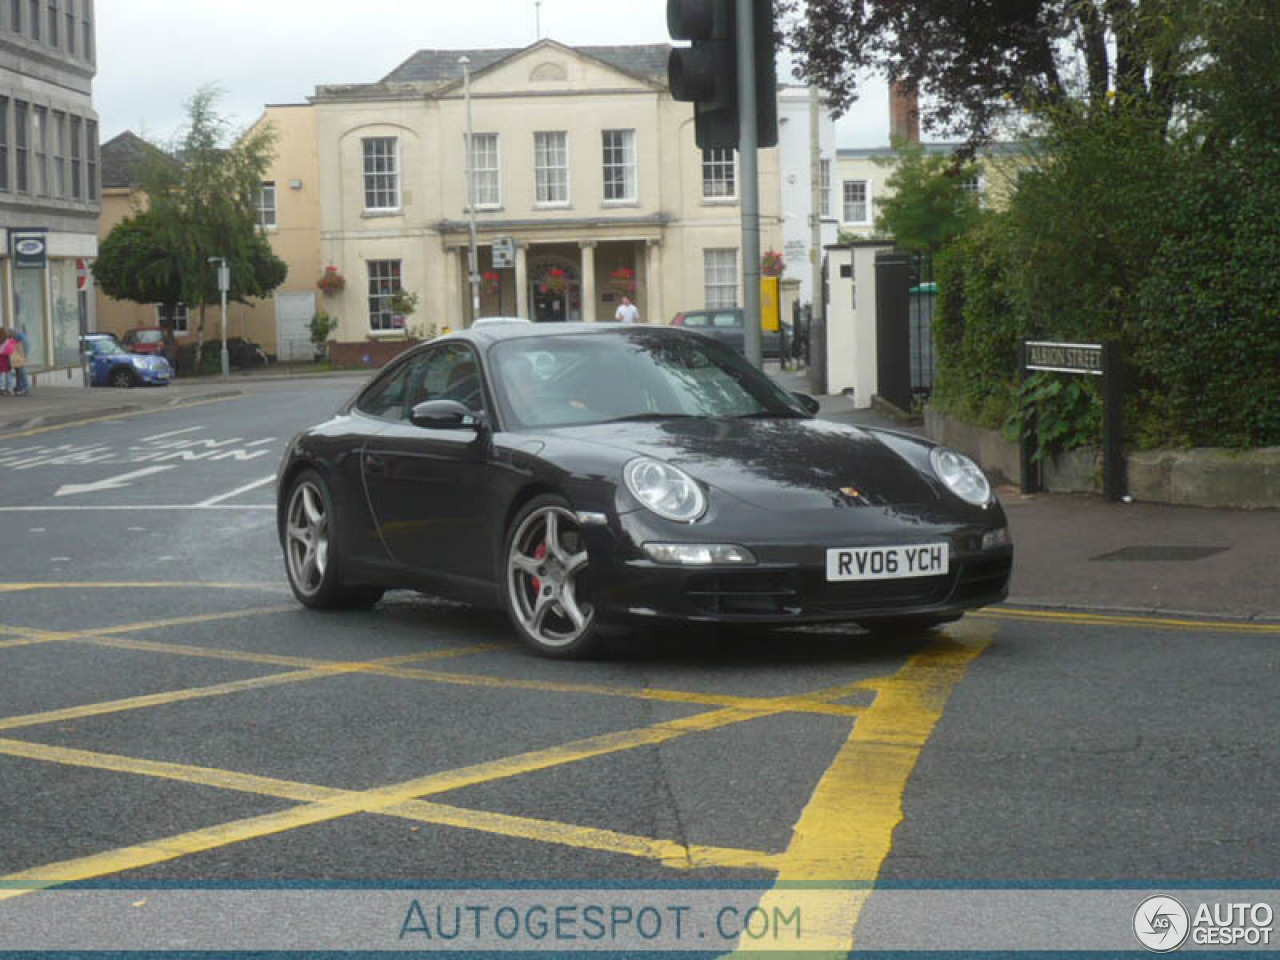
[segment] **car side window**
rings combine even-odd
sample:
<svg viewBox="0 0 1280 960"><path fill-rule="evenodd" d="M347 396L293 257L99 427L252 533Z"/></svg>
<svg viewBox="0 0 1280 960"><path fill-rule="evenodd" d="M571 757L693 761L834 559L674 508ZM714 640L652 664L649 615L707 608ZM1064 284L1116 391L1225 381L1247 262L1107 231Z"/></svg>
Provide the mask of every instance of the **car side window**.
<svg viewBox="0 0 1280 960"><path fill-rule="evenodd" d="M461 403L474 412L484 411L484 399L478 365L471 349L461 343L443 344L425 353L410 363L406 409L410 410L419 403L431 400L451 399Z"/></svg>
<svg viewBox="0 0 1280 960"><path fill-rule="evenodd" d="M717 328L733 328L741 326L741 321L736 313L717 313L713 318L713 326Z"/></svg>
<svg viewBox="0 0 1280 960"><path fill-rule="evenodd" d="M377 382L358 399L356 406L359 411L368 415L387 420L398 421L405 419L405 405L406 386L411 363L405 363L392 373Z"/></svg>
<svg viewBox="0 0 1280 960"><path fill-rule="evenodd" d="M707 324L707 315L692 313L685 315L684 326L693 327L705 327Z"/></svg>

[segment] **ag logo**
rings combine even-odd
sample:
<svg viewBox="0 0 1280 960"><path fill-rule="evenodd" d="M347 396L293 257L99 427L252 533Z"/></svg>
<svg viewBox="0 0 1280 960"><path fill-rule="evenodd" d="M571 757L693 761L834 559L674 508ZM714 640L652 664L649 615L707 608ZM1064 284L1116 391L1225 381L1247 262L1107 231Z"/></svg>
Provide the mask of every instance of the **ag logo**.
<svg viewBox="0 0 1280 960"><path fill-rule="evenodd" d="M1153 952L1164 953L1174 951L1183 944L1188 935L1190 924L1189 914L1179 901L1169 896L1157 895L1148 898L1141 903L1134 914L1133 923L1135 936L1144 947Z"/></svg>
<svg viewBox="0 0 1280 960"><path fill-rule="evenodd" d="M15 247L17 252L25 256L39 256L44 250L44 243L43 239L26 238L17 241Z"/></svg>

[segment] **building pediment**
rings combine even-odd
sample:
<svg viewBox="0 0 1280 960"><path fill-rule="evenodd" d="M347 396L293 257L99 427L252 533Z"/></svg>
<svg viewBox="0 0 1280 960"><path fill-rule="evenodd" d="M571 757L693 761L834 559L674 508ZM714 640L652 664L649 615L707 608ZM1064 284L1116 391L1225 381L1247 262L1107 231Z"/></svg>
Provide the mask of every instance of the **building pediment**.
<svg viewBox="0 0 1280 960"><path fill-rule="evenodd" d="M470 60L472 93L479 96L539 93L552 94L580 94L597 90L649 92L665 87L666 45L646 45L595 47L571 47L547 38L525 48L488 50L420 50L384 79L382 83L410 83L428 87L433 95L445 97L459 94L463 85L462 56Z"/></svg>

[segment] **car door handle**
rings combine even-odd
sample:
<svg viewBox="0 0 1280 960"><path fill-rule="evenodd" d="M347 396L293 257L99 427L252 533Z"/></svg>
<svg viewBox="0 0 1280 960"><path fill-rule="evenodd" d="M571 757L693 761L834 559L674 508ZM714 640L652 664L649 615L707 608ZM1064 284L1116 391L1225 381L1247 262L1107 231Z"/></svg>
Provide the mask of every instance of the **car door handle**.
<svg viewBox="0 0 1280 960"><path fill-rule="evenodd" d="M388 473L388 464L385 459L377 455L366 453L364 457L365 471L369 474L380 475L384 475Z"/></svg>

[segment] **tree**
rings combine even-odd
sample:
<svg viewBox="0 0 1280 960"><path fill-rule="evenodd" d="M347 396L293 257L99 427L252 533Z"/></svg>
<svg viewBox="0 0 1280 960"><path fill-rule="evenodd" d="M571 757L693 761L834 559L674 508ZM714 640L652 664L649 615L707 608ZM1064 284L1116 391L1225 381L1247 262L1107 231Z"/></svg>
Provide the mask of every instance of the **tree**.
<svg viewBox="0 0 1280 960"><path fill-rule="evenodd" d="M836 109L845 109L857 98L859 73L872 70L927 94L921 113L925 125L945 135L964 135L974 143L987 139L1005 114L1076 99L1096 110L1112 110L1114 103L1141 100L1155 106L1168 123L1180 96L1180 78L1202 50L1197 18L1187 16L1187 0L987 0L981 4L962 0L779 0L780 7L793 18L785 39L798 56L800 76L830 92Z"/></svg>
<svg viewBox="0 0 1280 960"><path fill-rule="evenodd" d="M980 213L977 194L964 188L964 181L978 174L976 165L958 162L948 154L927 154L919 143L895 143L894 169L886 181L890 196L877 200L876 232L893 236L900 247L915 253L935 254L973 225Z"/></svg>
<svg viewBox="0 0 1280 960"><path fill-rule="evenodd" d="M204 343L206 305L220 302L216 268L208 258L225 256L232 271L228 298L239 303L268 295L285 280L287 270L257 226L256 197L274 153L275 131L268 125L257 127L231 141L229 121L216 113L217 89L205 86L187 104L188 124L169 154L159 151L146 162L140 181L145 201L134 215L121 222L102 243L94 270L96 280L108 296L144 303L183 304L199 310L196 363L198 370Z"/></svg>

